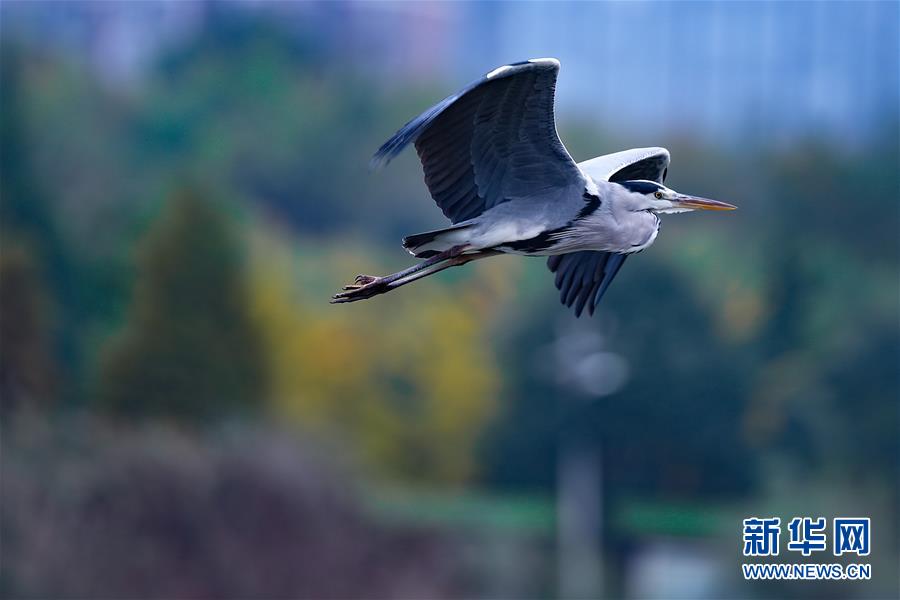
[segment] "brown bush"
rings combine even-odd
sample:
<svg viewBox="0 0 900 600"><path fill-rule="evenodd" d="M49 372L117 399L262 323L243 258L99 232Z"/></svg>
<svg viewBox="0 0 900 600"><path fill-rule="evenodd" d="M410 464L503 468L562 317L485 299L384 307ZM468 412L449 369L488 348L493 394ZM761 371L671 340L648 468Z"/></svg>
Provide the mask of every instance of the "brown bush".
<svg viewBox="0 0 900 600"><path fill-rule="evenodd" d="M95 424L65 424L55 427L18 424L14 431L8 428L2 444L2 590L4 596L87 598L266 598L435 597L448 595L446 568L439 564L445 543L422 534L387 530L370 521L354 500L354 490L292 439L265 431L235 431L195 437L160 427L120 432Z"/></svg>

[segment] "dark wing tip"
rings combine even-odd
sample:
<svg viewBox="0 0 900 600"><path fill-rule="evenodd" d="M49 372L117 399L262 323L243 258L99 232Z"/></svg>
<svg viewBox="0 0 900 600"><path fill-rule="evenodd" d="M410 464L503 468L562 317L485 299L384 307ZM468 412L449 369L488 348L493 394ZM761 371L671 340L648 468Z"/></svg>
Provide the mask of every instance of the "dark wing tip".
<svg viewBox="0 0 900 600"><path fill-rule="evenodd" d="M374 172L382 169L410 143L415 141L442 112L468 92L486 82L507 77L525 70L540 69L559 69L560 62L554 58L536 58L499 67L491 71L480 79L473 82L457 93L450 96L439 102L410 121L399 130L377 150L369 162L369 169Z"/></svg>
<svg viewBox="0 0 900 600"><path fill-rule="evenodd" d="M377 172L383 169L397 154L390 154L383 145L372 157L369 161L368 168L370 172Z"/></svg>
<svg viewBox="0 0 900 600"><path fill-rule="evenodd" d="M560 293L560 302L570 308L574 307L575 318L580 318L586 308L589 315L593 315L598 304L628 255L596 251L580 251L574 253L549 257L547 263L549 269L556 274L555 284Z"/></svg>
<svg viewBox="0 0 900 600"><path fill-rule="evenodd" d="M369 160L368 165L368 170L372 173L377 172L384 168L390 161L390 159L388 159L379 154L376 154Z"/></svg>
<svg viewBox="0 0 900 600"><path fill-rule="evenodd" d="M458 95L454 94L436 104L408 122L378 149L369 162L370 170L377 171L384 167L404 149L409 143L414 142L439 114L457 99Z"/></svg>

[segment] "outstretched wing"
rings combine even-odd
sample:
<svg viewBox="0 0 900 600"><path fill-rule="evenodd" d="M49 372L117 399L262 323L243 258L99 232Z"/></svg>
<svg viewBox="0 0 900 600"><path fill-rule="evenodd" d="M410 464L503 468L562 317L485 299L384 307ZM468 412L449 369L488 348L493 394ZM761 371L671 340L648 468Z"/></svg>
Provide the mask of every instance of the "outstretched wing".
<svg viewBox="0 0 900 600"><path fill-rule="evenodd" d="M621 181L644 180L664 183L670 161L669 152L664 148L656 147L631 149L598 157L578 163L578 167L587 175L596 180Z"/></svg>
<svg viewBox="0 0 900 600"><path fill-rule="evenodd" d="M470 219L505 201L540 196L546 201L566 195L582 196L586 180L558 137L554 116L554 96L559 64L556 59L544 58L499 67L456 94L450 96L409 122L377 151L372 161L374 168L386 164L410 142L414 143L424 169L426 183L432 196L445 215L454 223Z"/></svg>
<svg viewBox="0 0 900 600"><path fill-rule="evenodd" d="M575 315L579 318L586 305L589 314L593 315L595 308L628 255L605 252L591 251L581 251L568 254L552 256L548 259L548 266L552 272L556 273L555 285L560 291L560 301L568 307L575 306Z"/></svg>

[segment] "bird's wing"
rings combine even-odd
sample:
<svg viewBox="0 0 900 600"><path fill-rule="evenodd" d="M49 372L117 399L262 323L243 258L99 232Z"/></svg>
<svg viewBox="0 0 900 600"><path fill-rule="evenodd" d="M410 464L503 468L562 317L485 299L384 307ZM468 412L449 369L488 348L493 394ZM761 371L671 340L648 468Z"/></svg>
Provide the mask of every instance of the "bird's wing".
<svg viewBox="0 0 900 600"><path fill-rule="evenodd" d="M454 223L469 220L503 201L542 196L548 200L571 191L580 200L587 181L557 136L554 115L554 96L559 64L556 59L544 58L499 67L455 94L448 97L409 122L378 150L372 160L373 168L389 163L410 141L414 143L423 166L426 183L434 199L445 215Z"/></svg>
<svg viewBox="0 0 900 600"><path fill-rule="evenodd" d="M591 315L628 255L596 251L580 251L574 253L551 256L547 263L550 270L556 274L555 285L560 291L561 302L569 308L574 304L576 318L580 316L586 305Z"/></svg>
<svg viewBox="0 0 900 600"><path fill-rule="evenodd" d="M631 149L598 157L578 163L578 167L587 175L596 180L619 181L644 180L653 181L664 183L670 161L669 152L664 148L656 147Z"/></svg>

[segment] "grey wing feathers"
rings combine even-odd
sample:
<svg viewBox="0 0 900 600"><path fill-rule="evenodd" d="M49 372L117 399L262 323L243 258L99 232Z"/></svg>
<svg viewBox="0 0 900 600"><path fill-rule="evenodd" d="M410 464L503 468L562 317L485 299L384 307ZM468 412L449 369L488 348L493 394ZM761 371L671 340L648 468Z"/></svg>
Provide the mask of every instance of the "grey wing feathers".
<svg viewBox="0 0 900 600"><path fill-rule="evenodd" d="M375 167L386 164L410 142L414 143L423 166L426 184L439 207L454 224L467 220L504 201L534 195L566 186L584 185L584 177L558 138L554 116L554 93L559 64L555 59L535 59L498 68L458 93L448 97L409 122L378 150L372 160Z"/></svg>
<svg viewBox="0 0 900 600"><path fill-rule="evenodd" d="M547 263L549 269L556 274L555 285L559 289L561 302L568 307L574 306L576 318L581 316L584 307L592 316L597 305L624 262L628 255L595 251L582 251L573 253L551 256Z"/></svg>

